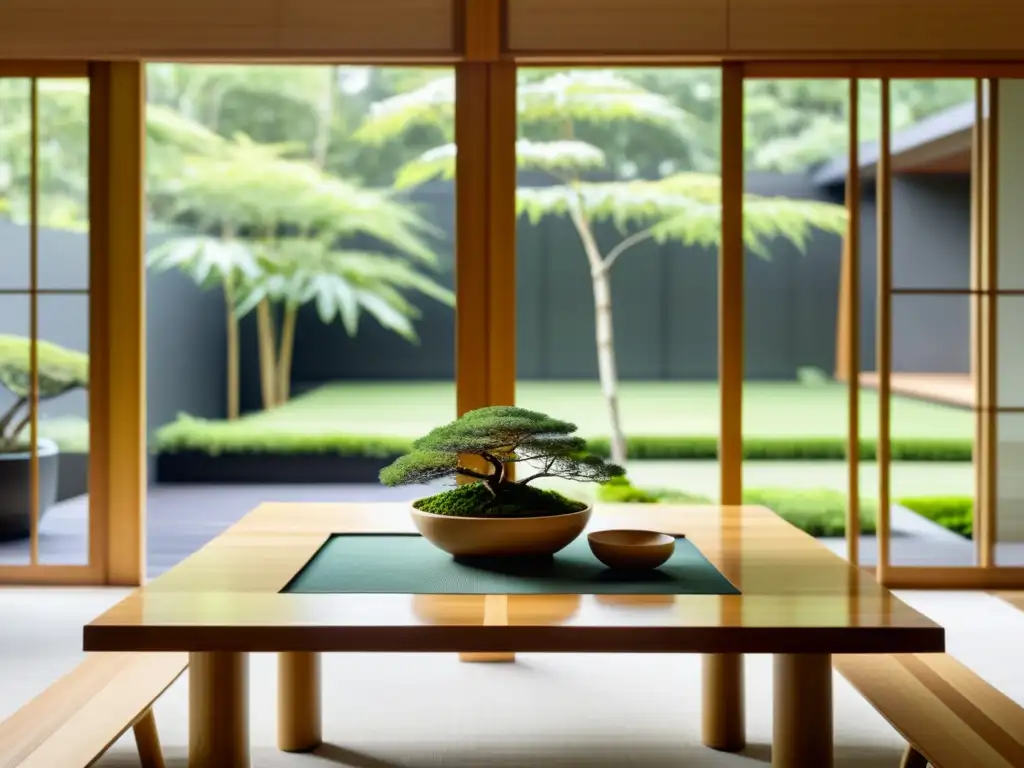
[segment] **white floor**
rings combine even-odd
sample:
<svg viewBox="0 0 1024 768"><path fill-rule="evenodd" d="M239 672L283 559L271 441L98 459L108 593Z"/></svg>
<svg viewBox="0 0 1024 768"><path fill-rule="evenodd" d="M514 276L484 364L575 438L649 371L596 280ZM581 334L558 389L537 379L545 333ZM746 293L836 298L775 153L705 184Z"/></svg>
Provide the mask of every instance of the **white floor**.
<svg viewBox="0 0 1024 768"><path fill-rule="evenodd" d="M253 768L331 767L370 768L453 766L460 768L544 768L570 766L592 768L705 766L727 768L763 765L768 761L771 726L771 658L750 656L747 665L748 748L743 755L716 754L699 743L699 658L655 655L525 655L514 665L461 664L451 655L331 655L325 659L325 745L316 756L283 755L274 749L275 668L272 656L253 656L251 672ZM114 590L5 590L0 591L0 717L5 717L80 660L81 625L124 594ZM1024 667L1018 652L1024 635L1024 614L999 600L982 594L917 592L901 596L948 629L948 650L1017 701L1024 704ZM902 747L899 737L841 678L835 678L836 768L896 768ZM171 768L185 768L187 682L183 678L157 705L157 719ZM138 764L130 735L97 764L98 768L135 768Z"/></svg>

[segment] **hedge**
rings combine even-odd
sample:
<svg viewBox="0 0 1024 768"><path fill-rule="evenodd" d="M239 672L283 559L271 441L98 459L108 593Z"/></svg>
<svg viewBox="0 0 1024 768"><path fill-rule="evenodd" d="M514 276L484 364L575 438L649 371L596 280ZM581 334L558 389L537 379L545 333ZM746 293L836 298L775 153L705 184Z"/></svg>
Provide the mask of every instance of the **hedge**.
<svg viewBox="0 0 1024 768"><path fill-rule="evenodd" d="M225 453L327 453L355 457L386 457L407 452L414 438L354 435L341 433L305 430L290 425L286 428L268 425L265 421L220 421L199 419L184 415L156 432L156 451L164 453L194 451L215 455ZM744 458L754 460L844 460L846 456L846 438L794 437L778 438L751 437L744 439ZM715 460L718 453L718 440L713 436L633 436L628 439L629 458L639 460ZM968 439L912 438L891 440L891 458L896 461L926 461L969 462L972 456L972 441ZM588 440L592 452L604 456L610 455L609 441L604 438ZM862 460L875 460L875 440L862 440L860 456Z"/></svg>
<svg viewBox="0 0 1024 768"><path fill-rule="evenodd" d="M761 488L743 490L743 503L768 507L788 522L815 537L841 537L845 535L846 525L846 497L842 492L826 489L809 489L805 490ZM598 500L609 502L709 504L714 502L709 497L668 489L644 489L635 487L625 480L605 484L598 489ZM862 500L860 514L860 526L862 534L870 535L875 533L876 503L870 500Z"/></svg>
<svg viewBox="0 0 1024 768"><path fill-rule="evenodd" d="M934 522L946 528L967 538L972 538L973 532L973 498L966 496L936 496L934 497L911 497L898 499L897 503Z"/></svg>

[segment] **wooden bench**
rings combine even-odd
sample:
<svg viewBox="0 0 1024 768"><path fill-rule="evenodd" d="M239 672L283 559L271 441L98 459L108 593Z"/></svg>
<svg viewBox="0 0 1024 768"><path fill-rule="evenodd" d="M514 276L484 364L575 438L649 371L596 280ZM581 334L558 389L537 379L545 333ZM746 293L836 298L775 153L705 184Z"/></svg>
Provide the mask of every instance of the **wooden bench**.
<svg viewBox="0 0 1024 768"><path fill-rule="evenodd" d="M938 768L1024 768L1024 709L949 655L935 654L860 655L834 655L833 665L909 743L902 762L903 768L924 768L928 765Z"/></svg>
<svg viewBox="0 0 1024 768"><path fill-rule="evenodd" d="M0 724L0 768L86 768L110 748L129 728L133 728L142 768L165 768L151 705L187 668L188 655L184 653L97 653L88 655L86 660Z"/></svg>

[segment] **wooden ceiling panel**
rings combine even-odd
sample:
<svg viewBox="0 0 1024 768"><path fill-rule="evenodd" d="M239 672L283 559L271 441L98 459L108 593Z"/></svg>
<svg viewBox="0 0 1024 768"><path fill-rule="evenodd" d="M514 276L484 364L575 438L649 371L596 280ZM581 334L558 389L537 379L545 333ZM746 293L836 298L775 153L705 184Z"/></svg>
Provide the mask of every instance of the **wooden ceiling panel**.
<svg viewBox="0 0 1024 768"><path fill-rule="evenodd" d="M570 54L602 53L615 54L725 51L727 41L727 0L507 0L507 48L514 53L535 54L541 53Z"/></svg>
<svg viewBox="0 0 1024 768"><path fill-rule="evenodd" d="M939 53L1024 51L1024 3L1019 0L839 0L730 0L729 25L729 49L738 52L932 52Z"/></svg>
<svg viewBox="0 0 1024 768"><path fill-rule="evenodd" d="M365 54L377 52L410 52L453 53L455 44L453 0L301 0L281 0L281 47L288 51L311 51L334 50Z"/></svg>
<svg viewBox="0 0 1024 768"><path fill-rule="evenodd" d="M431 53L452 55L455 40L453 0L172 0L1 0L0 5L0 59L65 58L105 59L112 58L240 58L300 55L306 52L331 55L386 53Z"/></svg>
<svg viewBox="0 0 1024 768"><path fill-rule="evenodd" d="M175 51L242 51L271 47L275 42L276 0L176 0L172 3L149 0L6 0L0 4L0 55L4 58L120 58Z"/></svg>

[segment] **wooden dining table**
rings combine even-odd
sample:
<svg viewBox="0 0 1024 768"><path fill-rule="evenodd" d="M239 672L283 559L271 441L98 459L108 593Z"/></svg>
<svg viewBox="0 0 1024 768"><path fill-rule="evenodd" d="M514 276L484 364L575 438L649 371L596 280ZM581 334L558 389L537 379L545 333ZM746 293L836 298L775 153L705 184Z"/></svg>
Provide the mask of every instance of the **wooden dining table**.
<svg viewBox="0 0 1024 768"><path fill-rule="evenodd" d="M740 593L724 595L690 594L295 594L283 590L335 533L413 533L407 503L265 503L207 545L85 626L84 650L94 652L189 652L189 768L251 768L248 716L248 653L278 653L278 746L287 751L309 751L321 743L320 654L327 652L594 653L703 654L703 741L712 748L735 750L743 748L743 654L774 654L774 722L772 764L776 768L829 768L832 764L832 654L944 652L944 630L881 587L872 574L852 565L763 506L597 505L588 530L639 528L686 536Z"/></svg>

